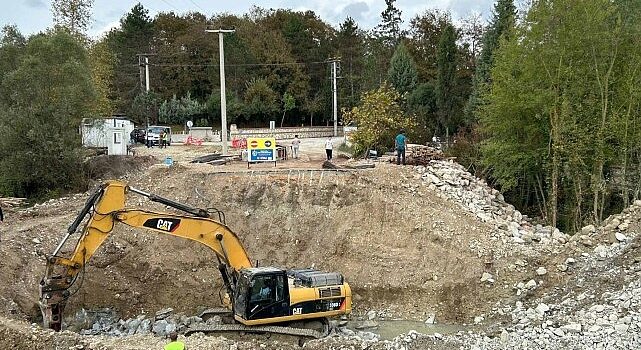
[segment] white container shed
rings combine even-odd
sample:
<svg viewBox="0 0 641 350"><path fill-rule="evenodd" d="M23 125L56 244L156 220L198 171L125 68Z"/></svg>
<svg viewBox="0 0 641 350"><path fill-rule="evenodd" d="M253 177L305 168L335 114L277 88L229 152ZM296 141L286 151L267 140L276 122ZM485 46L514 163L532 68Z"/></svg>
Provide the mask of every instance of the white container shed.
<svg viewBox="0 0 641 350"><path fill-rule="evenodd" d="M134 123L126 118L117 116L114 116L110 118L98 119L84 118L80 127L80 131L82 139L83 146L94 148L108 148L110 155L112 150L117 154L121 153L115 149L123 148L126 155L126 147L130 140L129 134L134 130Z"/></svg>

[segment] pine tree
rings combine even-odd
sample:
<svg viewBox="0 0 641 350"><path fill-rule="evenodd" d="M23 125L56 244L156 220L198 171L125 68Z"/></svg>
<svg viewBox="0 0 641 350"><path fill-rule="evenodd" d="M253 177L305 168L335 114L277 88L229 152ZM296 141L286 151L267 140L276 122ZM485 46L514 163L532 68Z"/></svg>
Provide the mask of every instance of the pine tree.
<svg viewBox="0 0 641 350"><path fill-rule="evenodd" d="M381 40L384 46L388 48L393 48L397 46L403 34L400 27L402 24L401 11L394 6L395 0L385 0L386 5L386 9L381 13L382 21L375 29L376 36Z"/></svg>
<svg viewBox="0 0 641 350"><path fill-rule="evenodd" d="M473 123L478 121L477 108L480 103L479 97L481 90L486 89L491 82L490 70L492 69L494 52L497 48L502 37L506 36L515 26L516 8L512 0L498 0L495 5L493 18L482 40L483 48L479 59L476 66L473 90L465 108L465 115L468 123Z"/></svg>
<svg viewBox="0 0 641 350"><path fill-rule="evenodd" d="M357 24L351 17L347 17L343 23L341 23L336 39L338 54L342 61L341 63L343 70L342 74L343 78L338 82L339 86L339 91L346 91L340 94L340 98L339 105L343 106L350 109L357 104L362 86L364 65L365 48L364 41L364 34Z"/></svg>
<svg viewBox="0 0 641 350"><path fill-rule="evenodd" d="M418 75L415 63L404 44L402 43L398 45L398 46L392 57L388 73L388 80L395 89L402 95L411 92L416 86L418 78Z"/></svg>
<svg viewBox="0 0 641 350"><path fill-rule="evenodd" d="M437 60L437 86L436 90L437 94L438 120L439 127L441 132L449 133L450 126L454 126L454 122L457 100L455 89L456 89L457 51L456 41L457 37L455 28L449 24L444 30L440 39Z"/></svg>

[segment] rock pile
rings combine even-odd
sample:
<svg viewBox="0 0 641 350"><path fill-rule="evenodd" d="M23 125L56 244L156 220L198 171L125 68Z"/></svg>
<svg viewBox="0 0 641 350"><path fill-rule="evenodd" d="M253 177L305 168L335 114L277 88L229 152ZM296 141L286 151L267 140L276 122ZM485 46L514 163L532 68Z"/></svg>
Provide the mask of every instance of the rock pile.
<svg viewBox="0 0 641 350"><path fill-rule="evenodd" d="M444 158L444 155L441 150L427 146L423 145L412 144L408 144L406 152L406 164L411 165L420 165L425 166L429 164L433 160L440 160ZM394 157L391 161L397 161Z"/></svg>
<svg viewBox="0 0 641 350"><path fill-rule="evenodd" d="M76 313L71 329L79 329L79 333L83 335L97 335L124 336L138 334L144 335L149 334L153 334L159 336L165 336L174 331L180 332L186 330L189 326L203 322L202 318L195 316L189 316L173 314L173 309L169 308L158 311L154 317L149 317L145 315L141 315L134 318L124 319L119 319L113 310L107 309L93 311L89 311L82 309Z"/></svg>
<svg viewBox="0 0 641 350"><path fill-rule="evenodd" d="M464 167L452 161L432 160L425 166L416 166L415 169L430 189L437 191L443 196L460 204L465 210L474 214L482 221L494 224L500 232L500 238L518 244L524 244L540 242L545 244L554 243L564 244L569 240L569 236L550 226L536 225L525 215L516 210L513 205L506 203L502 194L488 185L484 180L478 178L466 171Z"/></svg>

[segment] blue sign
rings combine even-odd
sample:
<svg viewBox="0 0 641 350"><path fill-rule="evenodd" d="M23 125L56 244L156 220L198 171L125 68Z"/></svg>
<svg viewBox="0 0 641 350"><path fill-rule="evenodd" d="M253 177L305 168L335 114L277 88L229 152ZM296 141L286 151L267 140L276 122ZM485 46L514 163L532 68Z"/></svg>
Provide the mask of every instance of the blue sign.
<svg viewBox="0 0 641 350"><path fill-rule="evenodd" d="M249 161L253 162L256 161L275 161L274 150L272 149L256 149L249 151L250 154Z"/></svg>

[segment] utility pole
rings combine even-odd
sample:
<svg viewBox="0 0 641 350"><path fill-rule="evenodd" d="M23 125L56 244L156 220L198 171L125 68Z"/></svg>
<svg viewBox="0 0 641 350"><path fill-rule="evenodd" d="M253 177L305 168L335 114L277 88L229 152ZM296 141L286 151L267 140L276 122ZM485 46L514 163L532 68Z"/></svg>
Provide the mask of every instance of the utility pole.
<svg viewBox="0 0 641 350"><path fill-rule="evenodd" d="M150 86L149 65L149 61L148 56L152 55L154 54L137 54L139 62L140 72L140 77L141 91L143 88L143 66L144 68L144 90L148 94L150 91ZM146 114L146 129L145 134L147 135L149 128L149 117L148 113L144 113ZM146 136L147 145L149 141ZM144 62L142 61L144 57Z"/></svg>
<svg viewBox="0 0 641 350"><path fill-rule="evenodd" d="M224 59L224 44L223 33L233 33L236 31L232 29L225 30L223 29L212 30L214 29L205 29L206 32L214 33L218 33L219 39L219 54L220 76L221 105L221 130L222 152L223 156L228 154L227 136L226 102L225 80Z"/></svg>
<svg viewBox="0 0 641 350"><path fill-rule="evenodd" d="M334 132L333 130L334 137L338 137L338 124L337 103L338 105L337 98L337 81L338 77L337 75L338 67L338 63L340 63L340 57L336 58L331 58L327 60L332 64L331 69L332 88L333 98L333 112Z"/></svg>
<svg viewBox="0 0 641 350"><path fill-rule="evenodd" d="M146 88L146 92L149 93L150 89L150 85L149 68L149 61L147 56L145 56L145 73L146 85L145 83Z"/></svg>
<svg viewBox="0 0 641 350"><path fill-rule="evenodd" d="M150 88L149 65L149 56L152 56L156 54L137 54L140 70L140 79L141 91L144 85L144 90L142 91L149 92ZM144 66L144 71L143 69Z"/></svg>

